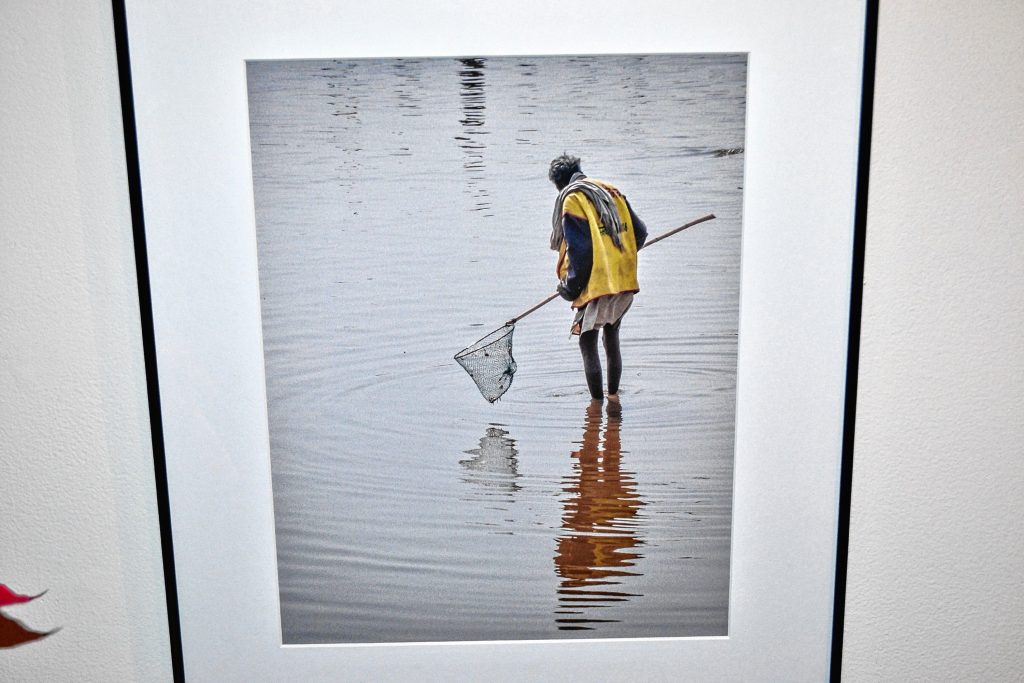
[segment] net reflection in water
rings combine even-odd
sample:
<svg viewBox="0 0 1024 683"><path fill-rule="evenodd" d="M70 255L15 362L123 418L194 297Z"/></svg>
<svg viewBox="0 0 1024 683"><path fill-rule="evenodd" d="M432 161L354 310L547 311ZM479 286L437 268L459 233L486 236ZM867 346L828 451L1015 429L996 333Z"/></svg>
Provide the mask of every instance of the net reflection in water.
<svg viewBox="0 0 1024 683"><path fill-rule="evenodd" d="M479 447L464 452L474 457L458 461L465 469L464 481L479 485L486 492L493 492L497 495L507 495L510 499L521 488L516 481L519 477L517 457L518 453L514 440L508 436L509 432L500 425L492 424L487 427L485 434L480 440Z"/></svg>

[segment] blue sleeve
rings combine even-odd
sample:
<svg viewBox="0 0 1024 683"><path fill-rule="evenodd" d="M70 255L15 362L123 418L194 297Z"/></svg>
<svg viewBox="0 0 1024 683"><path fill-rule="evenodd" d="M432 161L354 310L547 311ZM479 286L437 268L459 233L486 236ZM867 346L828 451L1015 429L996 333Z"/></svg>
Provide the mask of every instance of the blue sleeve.
<svg viewBox="0 0 1024 683"><path fill-rule="evenodd" d="M568 272L566 278L558 285L558 292L564 299L572 301L579 297L588 283L591 273L593 261L593 249L591 241L590 228L586 219L582 219L566 213L563 217L563 232L567 247L568 265Z"/></svg>
<svg viewBox="0 0 1024 683"><path fill-rule="evenodd" d="M648 236L648 231L645 224L635 213L627 199L626 203L634 230L637 249L641 249L644 245Z"/></svg>

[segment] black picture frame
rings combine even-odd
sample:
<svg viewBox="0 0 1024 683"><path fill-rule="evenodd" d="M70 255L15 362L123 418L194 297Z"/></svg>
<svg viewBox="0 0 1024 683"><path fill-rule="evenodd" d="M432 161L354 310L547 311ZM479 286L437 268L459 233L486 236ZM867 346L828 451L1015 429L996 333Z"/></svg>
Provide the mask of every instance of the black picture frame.
<svg viewBox="0 0 1024 683"><path fill-rule="evenodd" d="M173 680L185 680L185 666L168 474L153 305L138 136L129 43L131 36L125 0L111 0L119 77L127 173L132 220L142 336L147 380L154 469L156 484L155 496L159 515ZM839 483L839 502L836 544L834 597L829 672L832 681L841 680L844 616L847 582L847 563L856 417L858 363L859 357L871 142L871 133L879 1L867 0L865 4L863 59L854 225L851 269L845 391Z"/></svg>

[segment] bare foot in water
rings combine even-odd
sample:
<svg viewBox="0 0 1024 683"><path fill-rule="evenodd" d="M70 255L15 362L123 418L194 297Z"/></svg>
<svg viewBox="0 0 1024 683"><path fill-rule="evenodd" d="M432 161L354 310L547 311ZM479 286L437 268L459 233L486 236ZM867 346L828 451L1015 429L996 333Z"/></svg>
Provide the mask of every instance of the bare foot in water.
<svg viewBox="0 0 1024 683"><path fill-rule="evenodd" d="M606 405L606 411L609 418L615 418L617 419L621 418L622 412L622 407L617 394L608 394L608 401Z"/></svg>

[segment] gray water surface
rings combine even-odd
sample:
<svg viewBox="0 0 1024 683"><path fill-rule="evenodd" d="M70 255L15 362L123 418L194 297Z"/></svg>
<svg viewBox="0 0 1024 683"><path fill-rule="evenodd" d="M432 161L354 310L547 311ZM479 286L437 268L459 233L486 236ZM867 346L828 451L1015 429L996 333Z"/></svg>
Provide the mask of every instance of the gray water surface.
<svg viewBox="0 0 1024 683"><path fill-rule="evenodd" d="M746 65L743 54L249 62L247 66L282 625L285 644L723 635L727 634L742 192ZM652 246L640 256L641 291L621 327L624 363L621 404L590 405L567 302L557 300L518 323L513 344L519 370L508 393L494 406L486 402L451 356L553 291L555 254L547 247L554 188L546 178L547 163L565 150L582 157L586 173L618 185L654 235L713 211L717 218Z"/></svg>

